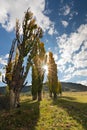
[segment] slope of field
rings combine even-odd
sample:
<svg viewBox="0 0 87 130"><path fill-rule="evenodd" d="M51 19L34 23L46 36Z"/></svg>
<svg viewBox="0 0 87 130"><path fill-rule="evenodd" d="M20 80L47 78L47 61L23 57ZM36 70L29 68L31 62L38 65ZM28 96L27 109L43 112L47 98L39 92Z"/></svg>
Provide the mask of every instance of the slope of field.
<svg viewBox="0 0 87 130"><path fill-rule="evenodd" d="M36 101L32 101L31 95L30 97L27 92L27 94L22 94L21 97L21 107L10 111L6 110L4 109L6 108L0 109L0 130L87 130L87 92L63 92L62 96L55 100L54 100L50 98L49 97L48 93L44 93L43 98L44 99L40 102Z"/></svg>

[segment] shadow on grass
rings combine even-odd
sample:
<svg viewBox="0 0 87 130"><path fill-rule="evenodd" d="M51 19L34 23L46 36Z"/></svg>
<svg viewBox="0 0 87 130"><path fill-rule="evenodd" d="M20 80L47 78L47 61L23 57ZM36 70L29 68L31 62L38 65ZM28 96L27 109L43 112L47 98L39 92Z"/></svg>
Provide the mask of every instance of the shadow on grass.
<svg viewBox="0 0 87 130"><path fill-rule="evenodd" d="M9 97L4 95L0 95L0 111L7 110L9 110Z"/></svg>
<svg viewBox="0 0 87 130"><path fill-rule="evenodd" d="M38 120L40 115L39 108L40 103L37 101L33 101L29 100L21 103L21 107L19 108L17 108L13 110L9 111L5 110L6 111L0 111L0 116L1 114L0 119L0 130L35 130L36 124L37 126L37 122Z"/></svg>
<svg viewBox="0 0 87 130"><path fill-rule="evenodd" d="M71 100L76 100L76 98L75 97L63 96L62 95L62 99ZM61 96L60 97L61 99Z"/></svg>
<svg viewBox="0 0 87 130"><path fill-rule="evenodd" d="M62 97L58 98L60 99L53 100L53 104L58 106L59 107L63 108L69 115L70 116L80 124L81 124L84 129L85 130L87 130L87 103L85 103L75 102L74 98L68 97L64 97L66 96Z"/></svg>

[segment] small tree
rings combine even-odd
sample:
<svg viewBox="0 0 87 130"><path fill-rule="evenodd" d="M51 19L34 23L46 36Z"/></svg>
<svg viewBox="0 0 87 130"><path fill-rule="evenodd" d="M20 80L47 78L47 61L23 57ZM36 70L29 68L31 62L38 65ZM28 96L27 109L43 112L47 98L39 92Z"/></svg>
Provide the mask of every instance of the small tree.
<svg viewBox="0 0 87 130"><path fill-rule="evenodd" d="M42 36L42 29L40 27L39 28L35 22L35 18L34 20L33 15L28 9L27 12L25 14L24 19L22 25L22 27L23 31L21 35L20 30L20 25L18 19L16 22L16 38L13 40L10 52L9 54L8 63L6 67L5 81L4 79L3 81L8 84L10 93L10 107L13 108L19 105L19 97L21 89L25 86L27 82L25 82L27 75L29 71L30 67L32 64L32 60L36 54L37 52L37 48L39 41L40 43L40 39ZM25 61L25 57L27 60L26 64Z"/></svg>

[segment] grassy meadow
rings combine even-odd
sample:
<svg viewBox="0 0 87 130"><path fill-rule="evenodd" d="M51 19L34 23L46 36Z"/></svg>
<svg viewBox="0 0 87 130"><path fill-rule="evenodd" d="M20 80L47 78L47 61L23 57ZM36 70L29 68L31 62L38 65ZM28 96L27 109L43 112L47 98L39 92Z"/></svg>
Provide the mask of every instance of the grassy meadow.
<svg viewBox="0 0 87 130"><path fill-rule="evenodd" d="M58 99L54 100L50 98L49 99L48 93L44 93L43 98L44 99L40 102L36 101L32 101L32 100L31 96L27 93L28 94L21 94L21 107L19 108L17 108L11 111L11 110L9 111L4 109L0 109L0 130L87 130L87 92L63 92L62 96L58 97ZM6 103L4 102L3 102L4 104ZM1 100L2 96L0 99Z"/></svg>

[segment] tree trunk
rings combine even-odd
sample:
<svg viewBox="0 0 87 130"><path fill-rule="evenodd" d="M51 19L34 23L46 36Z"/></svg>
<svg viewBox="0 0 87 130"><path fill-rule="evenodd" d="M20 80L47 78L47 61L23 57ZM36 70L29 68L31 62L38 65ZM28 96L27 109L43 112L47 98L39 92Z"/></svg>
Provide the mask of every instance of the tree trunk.
<svg viewBox="0 0 87 130"><path fill-rule="evenodd" d="M12 88L10 91L10 109L12 109L16 107L20 107L20 92L18 91L15 92Z"/></svg>
<svg viewBox="0 0 87 130"><path fill-rule="evenodd" d="M50 90L49 96L52 98L52 92Z"/></svg>
<svg viewBox="0 0 87 130"><path fill-rule="evenodd" d="M38 93L38 101L41 101L42 99L42 94L40 90Z"/></svg>
<svg viewBox="0 0 87 130"><path fill-rule="evenodd" d="M33 95L32 96L32 100L36 100L37 98L37 94Z"/></svg>
<svg viewBox="0 0 87 130"><path fill-rule="evenodd" d="M17 91L15 93L15 107L20 107L20 93L21 92Z"/></svg>
<svg viewBox="0 0 87 130"><path fill-rule="evenodd" d="M15 93L13 89L10 89L10 109L13 109L15 106Z"/></svg>
<svg viewBox="0 0 87 130"><path fill-rule="evenodd" d="M57 95L58 94L54 93L54 99L57 99Z"/></svg>

